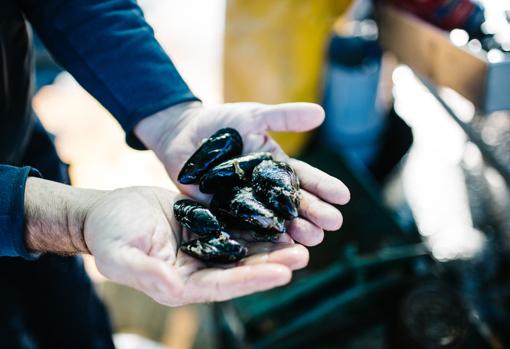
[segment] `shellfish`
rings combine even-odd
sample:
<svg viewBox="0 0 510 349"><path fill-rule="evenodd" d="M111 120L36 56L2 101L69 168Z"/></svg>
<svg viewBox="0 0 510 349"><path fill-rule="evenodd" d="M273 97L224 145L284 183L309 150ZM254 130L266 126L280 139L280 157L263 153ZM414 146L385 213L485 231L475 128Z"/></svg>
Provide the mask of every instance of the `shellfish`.
<svg viewBox="0 0 510 349"><path fill-rule="evenodd" d="M254 237L260 240L274 240L278 235L286 232L285 220L277 215L272 211L266 207L254 196L253 189L248 186L243 188L234 188L226 192L215 194L211 202L211 210L216 214L231 227L251 230L255 231Z"/></svg>
<svg viewBox="0 0 510 349"><path fill-rule="evenodd" d="M213 193L226 187L231 187L240 185L250 180L254 168L263 161L272 159L271 153L266 152L259 152L228 160L216 166L203 176L200 181L199 188L202 193Z"/></svg>
<svg viewBox="0 0 510 349"><path fill-rule="evenodd" d="M264 160L253 169L252 180L253 190L257 199L261 201L278 214L287 219L292 219L298 217L298 209L300 202L300 189L299 180L295 172L290 166L283 162L268 160Z"/></svg>
<svg viewBox="0 0 510 349"><path fill-rule="evenodd" d="M194 233L202 236L217 232L222 231L224 227L217 218L210 210L201 204L188 199L176 201L173 207L175 219L183 226Z"/></svg>
<svg viewBox="0 0 510 349"><path fill-rule="evenodd" d="M231 239L227 233L223 232L219 232L201 238L189 241L181 245L181 250L187 254L197 258L201 260L216 263L233 263L238 261L246 256L248 251L246 247Z"/></svg>
<svg viewBox="0 0 510 349"><path fill-rule="evenodd" d="M196 184L204 174L217 165L224 161L240 155L242 153L243 145L242 139L240 135L235 129L229 128L224 128L219 130L206 140L188 160L184 165L179 174L177 179L182 184Z"/></svg>

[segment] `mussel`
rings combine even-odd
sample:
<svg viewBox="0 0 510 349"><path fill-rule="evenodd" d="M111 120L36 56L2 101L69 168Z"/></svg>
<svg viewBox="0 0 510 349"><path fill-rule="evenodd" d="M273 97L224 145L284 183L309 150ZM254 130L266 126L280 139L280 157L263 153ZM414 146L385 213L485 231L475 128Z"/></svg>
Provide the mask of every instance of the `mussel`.
<svg viewBox="0 0 510 349"><path fill-rule="evenodd" d="M173 207L175 219L183 226L194 233L201 236L208 235L212 233L222 231L224 227L208 208L197 202L187 199L176 201Z"/></svg>
<svg viewBox="0 0 510 349"><path fill-rule="evenodd" d="M255 232L254 237L261 240L272 240L277 239L278 235L286 232L285 220L275 215L273 211L264 206L255 196L251 187L237 187L214 195L210 206L212 211L217 215L231 227L251 230Z"/></svg>
<svg viewBox="0 0 510 349"><path fill-rule="evenodd" d="M290 166L283 162L269 160L265 160L255 167L252 174L252 182L253 190L257 199L261 201L265 204L277 214L287 219L292 219L298 217L298 210L300 202L300 189L299 180L295 172Z"/></svg>
<svg viewBox="0 0 510 349"><path fill-rule="evenodd" d="M258 152L226 161L214 167L201 178L199 186L200 191L204 193L213 193L228 187L238 186L248 182L251 178L253 169L264 160L271 160L272 158L271 154L267 152Z"/></svg>
<svg viewBox="0 0 510 349"><path fill-rule="evenodd" d="M226 229L239 230L239 234L251 232L253 239L265 241L275 241L282 233L286 233L286 220L297 218L300 201L300 185L297 175L290 166L282 162L274 161L270 153L262 152L241 156L243 149L242 138L235 129L225 128L216 132L204 142L185 164L178 176L178 181L183 184L198 184L201 192L214 194L209 209L201 204L187 199L174 203L174 215L181 225L201 237L181 244L180 250L202 261L217 263L233 263L245 257L248 252L247 248L231 238Z"/></svg>
<svg viewBox="0 0 510 349"><path fill-rule="evenodd" d="M190 157L181 170L178 176L178 181L182 184L196 184L204 174L217 165L224 161L240 155L242 153L243 145L242 139L240 135L235 129L229 128L223 128L216 132L202 144L194 154Z"/></svg>
<svg viewBox="0 0 510 349"><path fill-rule="evenodd" d="M247 255L247 248L243 246L234 240L230 239L229 235L224 232L218 232L201 238L189 241L181 245L181 250L185 253L204 261L216 263L233 263L238 261Z"/></svg>

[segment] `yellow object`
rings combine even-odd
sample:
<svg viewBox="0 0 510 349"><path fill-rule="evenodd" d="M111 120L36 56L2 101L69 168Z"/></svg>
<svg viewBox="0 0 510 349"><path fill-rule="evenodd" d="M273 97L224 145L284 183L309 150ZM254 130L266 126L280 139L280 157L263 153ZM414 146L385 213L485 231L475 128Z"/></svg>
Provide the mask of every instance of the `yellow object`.
<svg viewBox="0 0 510 349"><path fill-rule="evenodd" d="M276 103L302 101L319 103L321 94L321 78L325 52L325 47L335 21L348 7L350 0L227 0L224 59L224 94L226 102L243 101L253 101L265 103ZM275 138L289 155L294 155L302 149L310 137L310 133L272 133Z"/></svg>

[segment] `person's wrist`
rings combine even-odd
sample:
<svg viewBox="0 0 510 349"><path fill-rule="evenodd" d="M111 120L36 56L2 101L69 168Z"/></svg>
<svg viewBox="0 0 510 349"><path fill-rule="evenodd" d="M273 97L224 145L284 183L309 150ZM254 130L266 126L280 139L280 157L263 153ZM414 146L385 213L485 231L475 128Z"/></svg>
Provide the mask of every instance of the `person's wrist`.
<svg viewBox="0 0 510 349"><path fill-rule="evenodd" d="M67 230L72 244L76 249L78 253L84 253L91 254L86 242L84 231L85 224L87 216L97 202L103 198L106 192L96 190L72 188L72 190L76 191L76 196L77 200L72 203L68 208L66 213L67 215Z"/></svg>
<svg viewBox="0 0 510 349"><path fill-rule="evenodd" d="M105 193L94 190L74 188L66 185L36 178L29 178L26 183L25 196L25 243L28 250L32 252L52 252L65 255L72 255L82 253L90 253L84 238L84 224L88 213L91 208Z"/></svg>
<svg viewBox="0 0 510 349"><path fill-rule="evenodd" d="M158 154L161 149L164 149L165 143L168 139L172 139L180 132L186 121L193 113L195 111L202 106L202 103L198 101L193 101L189 102L184 102L162 110L142 120L135 126L134 131L135 134L147 148L152 150Z"/></svg>

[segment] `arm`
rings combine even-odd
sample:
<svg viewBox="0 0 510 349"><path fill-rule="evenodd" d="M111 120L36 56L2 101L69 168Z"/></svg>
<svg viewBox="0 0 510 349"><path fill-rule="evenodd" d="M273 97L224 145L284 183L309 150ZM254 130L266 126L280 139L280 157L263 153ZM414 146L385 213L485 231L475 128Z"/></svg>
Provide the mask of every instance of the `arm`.
<svg viewBox="0 0 510 349"><path fill-rule="evenodd" d="M282 116L305 118L311 115L311 122L305 122L293 131L302 131L316 126L322 121L323 113L315 106L290 106L290 111L278 106L271 109L258 105L225 106L216 110L202 109L201 103L188 103L196 100L180 77L169 59L158 44L134 1L126 0L19 0L28 18L57 60L116 117L128 134L128 143L136 145L133 128L144 120L153 119L137 133L146 145L156 152L174 180L178 169L196 148L201 140L220 128L229 125L240 129L247 142L246 151L269 150L283 158L283 153L265 133L268 129L283 130L290 124ZM291 270L304 267L308 260L308 251L302 246L291 242L272 246L252 244L250 252L254 254L242 261L238 267L226 270L207 268L193 259L177 251L178 241L183 238L169 210L176 195L161 190L137 188L121 190L107 193L86 211L82 234L84 243L80 244L79 234L52 225L56 212L48 209L48 205L37 206L40 200L34 199L33 217L45 224L28 222L30 244L34 249L70 253L86 248L94 255L99 270L109 278L142 290L166 305L227 299L280 285L289 281ZM297 240L309 245L318 243L322 239L323 229L337 229L341 222L341 215L334 207L307 193L301 208L304 219L294 220L291 235ZM296 162L305 188L312 188L325 178L326 183L313 192L334 203L343 203L349 198L345 186L335 180ZM68 235L57 248L51 244L59 233ZM45 197L53 194L41 187L41 195Z"/></svg>
<svg viewBox="0 0 510 349"><path fill-rule="evenodd" d="M135 1L127 0L20 0L23 11L51 53L59 63L75 77L77 81L114 115L126 132L128 143L133 146L141 146L132 133L133 127L142 119L160 110L185 101L197 100L180 76L170 59L163 50L155 38L152 28L148 25Z"/></svg>
<svg viewBox="0 0 510 349"><path fill-rule="evenodd" d="M233 127L240 130L247 146L245 151L271 151L277 158L291 162L300 176L305 189L301 213L303 219L295 221L290 231L293 238L307 245L317 245L322 239L324 230L338 230L342 221L341 213L329 204L345 204L349 199L349 192L341 182L297 160L288 160L276 143L267 135L267 131L284 131L303 132L317 127L324 120L324 112L319 106L308 104L291 104L276 106L266 106L258 104L236 104L207 108L198 103L191 103L195 98L182 80L169 59L158 44L135 2L128 0L21 0L28 17L54 55L77 79L87 89L116 116L128 134L128 144L137 145L138 138L146 146L154 151L164 164L171 178L175 180L179 169L198 146L199 142L222 127ZM199 198L200 194L194 187L181 187L187 194Z"/></svg>
<svg viewBox="0 0 510 349"><path fill-rule="evenodd" d="M291 236L297 241L307 245L314 245L321 242L324 234L323 230L337 230L342 222L342 215L332 204L345 204L349 199L349 193L346 187L338 180L297 160L287 158L275 141L268 136L267 131L282 131L303 132L317 127L324 120L324 112L319 106L305 103L270 106L253 103L225 105L210 108L189 101L196 100L178 74L169 59L155 40L151 29L144 20L141 12L133 0L20 0L24 5L24 11L53 54L77 79L86 88L115 115L128 134L128 143L136 145L134 132L144 144L155 152L163 163L172 179L176 179L178 171L203 140L222 127L233 127L239 130L245 142L245 152L262 151L271 151L276 158L289 162L298 173L304 188L299 220L294 220L289 230ZM184 192L196 198L205 199L194 186L180 186Z"/></svg>

